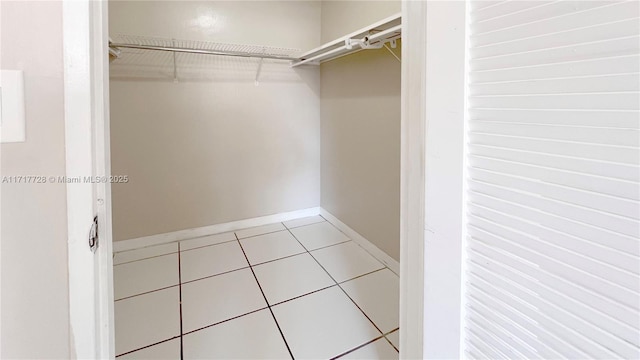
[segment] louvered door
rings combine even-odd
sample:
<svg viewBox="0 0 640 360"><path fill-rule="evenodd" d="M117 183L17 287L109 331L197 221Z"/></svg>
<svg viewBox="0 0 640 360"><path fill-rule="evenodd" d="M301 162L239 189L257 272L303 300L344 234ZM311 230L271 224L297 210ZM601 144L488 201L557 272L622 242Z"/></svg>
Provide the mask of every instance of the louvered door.
<svg viewBox="0 0 640 360"><path fill-rule="evenodd" d="M635 359L639 357L640 157L639 77L640 71L640 1L470 1L469 76L468 227L465 350L469 358L508 358Z"/></svg>

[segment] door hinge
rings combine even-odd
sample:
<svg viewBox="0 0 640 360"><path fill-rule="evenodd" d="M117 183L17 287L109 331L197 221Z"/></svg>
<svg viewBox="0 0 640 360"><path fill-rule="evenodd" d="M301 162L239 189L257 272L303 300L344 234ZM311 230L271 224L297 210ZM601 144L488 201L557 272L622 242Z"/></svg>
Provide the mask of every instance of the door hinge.
<svg viewBox="0 0 640 360"><path fill-rule="evenodd" d="M98 247L98 216L96 215L93 220L90 231L89 236L89 246L91 251L95 253Z"/></svg>

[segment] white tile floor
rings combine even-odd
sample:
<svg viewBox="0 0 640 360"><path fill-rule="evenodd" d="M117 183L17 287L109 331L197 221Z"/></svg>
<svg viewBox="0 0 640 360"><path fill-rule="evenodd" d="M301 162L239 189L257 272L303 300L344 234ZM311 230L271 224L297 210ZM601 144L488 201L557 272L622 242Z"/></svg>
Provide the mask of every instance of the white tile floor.
<svg viewBox="0 0 640 360"><path fill-rule="evenodd" d="M121 359L328 359L341 357L347 359L398 359L398 335L399 277L319 215L224 234L220 234L118 253L114 255L116 343L116 354Z"/></svg>

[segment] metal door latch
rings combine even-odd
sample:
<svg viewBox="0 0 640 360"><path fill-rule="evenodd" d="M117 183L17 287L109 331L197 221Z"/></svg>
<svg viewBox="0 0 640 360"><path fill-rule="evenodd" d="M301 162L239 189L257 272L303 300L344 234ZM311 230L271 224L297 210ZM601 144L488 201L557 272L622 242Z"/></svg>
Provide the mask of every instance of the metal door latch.
<svg viewBox="0 0 640 360"><path fill-rule="evenodd" d="M91 251L95 253L98 247L98 216L96 215L93 220L90 231L89 236L89 246Z"/></svg>

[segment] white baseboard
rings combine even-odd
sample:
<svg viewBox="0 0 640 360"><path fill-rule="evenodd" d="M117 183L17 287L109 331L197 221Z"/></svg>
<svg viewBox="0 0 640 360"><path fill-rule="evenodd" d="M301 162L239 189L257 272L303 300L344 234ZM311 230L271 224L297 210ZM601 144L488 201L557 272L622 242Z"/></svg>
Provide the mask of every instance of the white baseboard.
<svg viewBox="0 0 640 360"><path fill-rule="evenodd" d="M311 216L320 215L335 226L344 233L352 240L362 247L373 256L387 266L390 270L399 275L399 262L391 257L357 232L348 226L326 210L320 207L315 207L306 209L254 218L207 226L182 230L113 242L113 251L118 252L174 242L187 239L234 231L259 226Z"/></svg>
<svg viewBox="0 0 640 360"><path fill-rule="evenodd" d="M400 269L399 262L394 259L375 245L341 221L336 217L324 209L320 207L320 215L340 230L352 240L362 247L373 256L384 264L393 272L398 275L400 274Z"/></svg>
<svg viewBox="0 0 640 360"><path fill-rule="evenodd" d="M242 220L182 230L166 233L113 242L113 251L117 252L179 241L186 239L199 237L239 230L247 228L265 225L273 223L282 222L305 217L320 215L320 207L314 207L305 209Z"/></svg>

